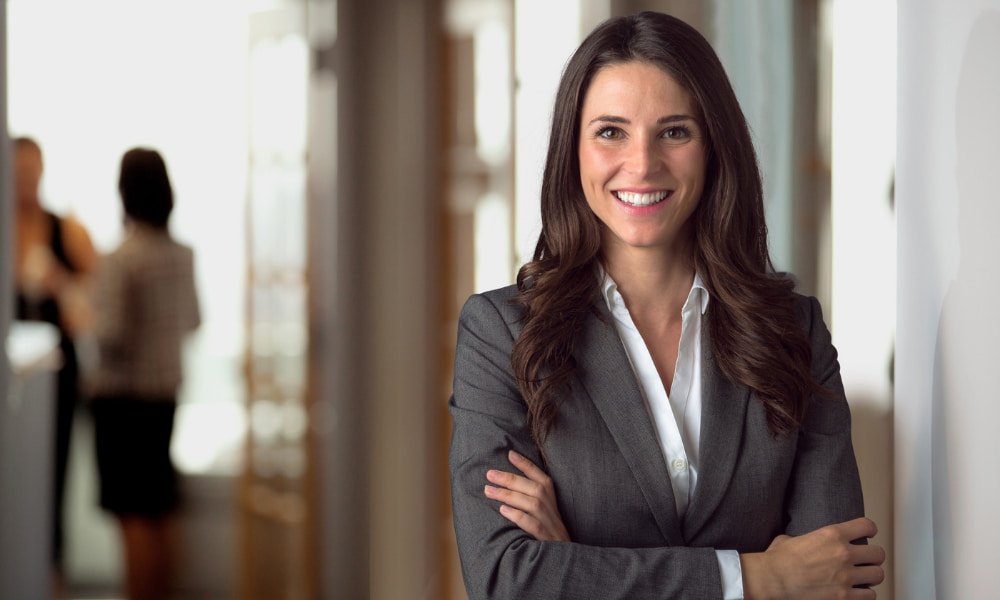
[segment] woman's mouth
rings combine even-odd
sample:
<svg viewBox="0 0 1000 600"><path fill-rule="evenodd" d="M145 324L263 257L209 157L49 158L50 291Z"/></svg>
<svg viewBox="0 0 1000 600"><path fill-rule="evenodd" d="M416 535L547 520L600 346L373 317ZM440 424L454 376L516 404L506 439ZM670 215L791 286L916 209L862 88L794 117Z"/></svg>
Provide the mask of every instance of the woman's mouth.
<svg viewBox="0 0 1000 600"><path fill-rule="evenodd" d="M620 190L612 193L617 199L627 205L639 207L650 206L661 202L672 194L672 190L662 190L645 193L632 192Z"/></svg>

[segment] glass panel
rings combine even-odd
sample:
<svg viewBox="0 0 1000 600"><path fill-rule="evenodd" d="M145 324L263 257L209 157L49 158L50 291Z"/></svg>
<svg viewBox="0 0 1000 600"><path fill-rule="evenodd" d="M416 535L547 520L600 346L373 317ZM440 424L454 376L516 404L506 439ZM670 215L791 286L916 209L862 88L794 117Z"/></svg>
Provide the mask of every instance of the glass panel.
<svg viewBox="0 0 1000 600"><path fill-rule="evenodd" d="M246 598L306 598L311 584L308 569L305 522L307 515L307 438L306 399L308 371L307 196L306 151L310 55L306 38L306 14L301 4L275 3L276 7L251 14L250 49L250 162L248 205L249 304L247 366L249 430L246 468L243 474L243 509L241 521L243 539L242 596Z"/></svg>

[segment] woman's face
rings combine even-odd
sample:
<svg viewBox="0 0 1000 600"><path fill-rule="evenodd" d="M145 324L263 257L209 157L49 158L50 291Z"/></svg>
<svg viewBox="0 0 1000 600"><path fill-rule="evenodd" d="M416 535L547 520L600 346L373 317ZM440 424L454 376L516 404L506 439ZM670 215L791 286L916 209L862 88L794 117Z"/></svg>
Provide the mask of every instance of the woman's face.
<svg viewBox="0 0 1000 600"><path fill-rule="evenodd" d="M15 194L18 206L27 207L38 203L38 192L43 170L42 154L34 147L26 146L17 149L15 153L14 168Z"/></svg>
<svg viewBox="0 0 1000 600"><path fill-rule="evenodd" d="M688 240L688 221L700 198L704 184L706 161L704 134L697 118L698 110L689 94L669 75L658 66L634 61L606 66L595 75L584 98L579 127L579 155L581 184L589 206L603 224L602 247L608 258L625 249L654 249L668 254L685 251Z"/></svg>

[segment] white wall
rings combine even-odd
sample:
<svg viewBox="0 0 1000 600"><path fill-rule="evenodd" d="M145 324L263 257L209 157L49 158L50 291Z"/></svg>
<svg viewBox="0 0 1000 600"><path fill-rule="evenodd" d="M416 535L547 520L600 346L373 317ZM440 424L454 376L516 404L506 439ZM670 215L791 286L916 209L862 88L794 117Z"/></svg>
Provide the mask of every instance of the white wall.
<svg viewBox="0 0 1000 600"><path fill-rule="evenodd" d="M899 4L899 96L897 186L898 234L898 297L895 436L897 585L900 598L941 600L998 597L995 572L1000 562L1000 520L996 508L1000 502L1000 477L996 474L1000 451L998 387L1000 380L1000 318L995 307L1000 288L1000 240L995 232L1000 219L1000 115L995 108L1000 105L1000 0L916 0Z"/></svg>
<svg viewBox="0 0 1000 600"><path fill-rule="evenodd" d="M10 151L7 129L7 84L6 61L0 61L0 341L5 341L13 311L12 300L13 291L12 286L13 227L12 220L13 209L11 203L12 194L9 159ZM5 346L0 342L0 398L6 396L8 369ZM7 57L6 28L6 0L0 0L0 56Z"/></svg>
<svg viewBox="0 0 1000 600"><path fill-rule="evenodd" d="M879 525L879 535L873 540L893 555L893 532L892 389L889 375L895 324L895 226L890 196L895 155L896 11L894 0L831 0L827 6L832 38L831 127L831 302L824 309L839 356L846 395L852 410L852 433L865 499L865 513ZM877 588L880 597L893 598L893 573L889 565L886 582Z"/></svg>

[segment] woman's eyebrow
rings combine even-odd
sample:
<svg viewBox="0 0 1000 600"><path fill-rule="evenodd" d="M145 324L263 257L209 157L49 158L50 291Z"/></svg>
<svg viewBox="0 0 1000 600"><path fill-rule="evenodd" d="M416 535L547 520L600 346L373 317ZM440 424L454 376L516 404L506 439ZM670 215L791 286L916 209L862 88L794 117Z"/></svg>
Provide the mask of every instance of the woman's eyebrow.
<svg viewBox="0 0 1000 600"><path fill-rule="evenodd" d="M623 117L611 115L601 115L589 121L588 126L597 123L610 123L631 124L631 121ZM676 114L662 117L657 120L657 124L664 124L690 120L694 120L693 116L685 114Z"/></svg>
<svg viewBox="0 0 1000 600"><path fill-rule="evenodd" d="M657 121L658 124L662 124L671 123L689 120L695 120L693 116L685 114L676 114L674 115L667 116L659 118Z"/></svg>

